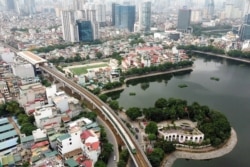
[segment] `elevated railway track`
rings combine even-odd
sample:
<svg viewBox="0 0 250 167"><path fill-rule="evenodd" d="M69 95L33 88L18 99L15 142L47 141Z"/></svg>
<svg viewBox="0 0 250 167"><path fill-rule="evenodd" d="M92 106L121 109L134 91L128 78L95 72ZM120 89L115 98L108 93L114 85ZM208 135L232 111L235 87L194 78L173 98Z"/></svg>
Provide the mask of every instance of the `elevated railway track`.
<svg viewBox="0 0 250 167"><path fill-rule="evenodd" d="M85 99L91 103L92 105L93 103L93 108L97 109L102 112L115 128L119 134L121 138L127 147L134 162L137 167L151 167L151 165L146 156L144 152L137 142L136 142L134 137L133 137L129 131L129 130L121 120L114 112L113 110L108 107L105 103L101 101L98 97L91 93L87 90L61 74L49 67L40 65L40 69L45 72L52 76L57 80L61 82L71 89L74 92L80 95L82 97L81 98Z"/></svg>

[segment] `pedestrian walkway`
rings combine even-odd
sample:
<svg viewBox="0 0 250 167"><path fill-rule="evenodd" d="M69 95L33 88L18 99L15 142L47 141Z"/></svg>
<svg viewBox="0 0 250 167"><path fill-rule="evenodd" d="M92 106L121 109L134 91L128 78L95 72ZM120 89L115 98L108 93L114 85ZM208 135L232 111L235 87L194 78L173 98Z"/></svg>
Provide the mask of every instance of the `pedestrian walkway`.
<svg viewBox="0 0 250 167"><path fill-rule="evenodd" d="M9 123L13 125L14 128L20 137L21 133L20 130L16 123L13 119L12 117L8 117L8 119Z"/></svg>

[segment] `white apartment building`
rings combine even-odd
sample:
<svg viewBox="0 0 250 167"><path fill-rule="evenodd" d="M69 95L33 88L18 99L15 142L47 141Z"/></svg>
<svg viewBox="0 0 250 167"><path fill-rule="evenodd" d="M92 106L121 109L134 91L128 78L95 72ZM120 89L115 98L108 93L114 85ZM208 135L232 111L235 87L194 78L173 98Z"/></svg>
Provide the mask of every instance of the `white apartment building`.
<svg viewBox="0 0 250 167"><path fill-rule="evenodd" d="M53 97L53 102L57 108L62 112L60 113L64 113L69 110L68 97L65 93L66 92L57 92L55 95L54 99Z"/></svg>
<svg viewBox="0 0 250 167"><path fill-rule="evenodd" d="M191 13L191 22L194 23L198 23L202 21L202 11L200 10L192 10Z"/></svg>
<svg viewBox="0 0 250 167"><path fill-rule="evenodd" d="M36 125L39 129L40 128L44 129L46 125L47 126L52 125L54 127L60 127L61 121L61 116L59 115L57 115L57 109L52 105L45 105L47 106L38 107L36 108L34 113L33 114L35 118Z"/></svg>
<svg viewBox="0 0 250 167"><path fill-rule="evenodd" d="M34 84L24 85L19 87L20 94L18 99L17 99L19 103L22 107L24 107L25 112L29 115L33 113L34 112L36 107L40 107L46 103L46 100L47 102L45 91L46 93L46 88L39 83L32 83Z"/></svg>
<svg viewBox="0 0 250 167"><path fill-rule="evenodd" d="M38 142L42 141L47 140L47 137L46 130L43 130L39 128L40 129L37 129L33 131L32 130L32 134L34 138L34 142Z"/></svg>
<svg viewBox="0 0 250 167"><path fill-rule="evenodd" d="M67 10L63 10L65 11L61 11L62 28L63 32L63 38L65 41L74 42L79 42L79 36L78 27L76 23L75 12L76 11Z"/></svg>
<svg viewBox="0 0 250 167"><path fill-rule="evenodd" d="M57 144L58 152L61 156L62 157L66 159L71 157L75 155L77 155L81 153L81 139L80 137L82 130L80 127L76 126L68 128L70 129L68 133L61 136L57 138Z"/></svg>
<svg viewBox="0 0 250 167"><path fill-rule="evenodd" d="M57 91L56 86L54 83L53 85L50 86L52 87L46 87L46 95L48 102L48 104L53 104L52 98L53 99L54 98Z"/></svg>
<svg viewBox="0 0 250 167"><path fill-rule="evenodd" d="M99 139L95 133L91 130L85 130L87 131L83 131L81 135L81 141L82 139L81 147L83 151L83 154L88 158L92 160L93 160L94 163L97 162L99 156L101 151Z"/></svg>

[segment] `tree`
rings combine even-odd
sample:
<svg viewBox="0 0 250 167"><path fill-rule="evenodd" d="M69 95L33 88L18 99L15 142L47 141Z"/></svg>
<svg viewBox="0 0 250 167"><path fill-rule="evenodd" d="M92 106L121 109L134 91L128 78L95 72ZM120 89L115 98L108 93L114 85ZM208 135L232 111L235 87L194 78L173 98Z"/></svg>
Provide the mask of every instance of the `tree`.
<svg viewBox="0 0 250 167"><path fill-rule="evenodd" d="M94 167L106 167L107 166L102 160L98 160L95 164Z"/></svg>
<svg viewBox="0 0 250 167"><path fill-rule="evenodd" d="M96 56L99 60L103 55L101 52L97 52L96 55Z"/></svg>
<svg viewBox="0 0 250 167"><path fill-rule="evenodd" d="M150 141L150 142L156 139L156 135L154 134L148 134L148 138Z"/></svg>
<svg viewBox="0 0 250 167"><path fill-rule="evenodd" d="M119 160L119 163L118 161L117 167L126 167L127 164L126 163L124 160Z"/></svg>
<svg viewBox="0 0 250 167"><path fill-rule="evenodd" d="M150 121L152 122L149 122L145 129L145 132L148 134L157 134L158 132L158 128L156 122Z"/></svg>
<svg viewBox="0 0 250 167"><path fill-rule="evenodd" d="M132 120L134 121L135 120L139 117L142 116L142 112L141 112L140 108L136 107L131 107L133 108L129 108L126 112L126 115Z"/></svg>
<svg viewBox="0 0 250 167"><path fill-rule="evenodd" d="M110 101L109 105L112 109L117 110L119 109L119 105L118 101L114 100L113 100L111 101Z"/></svg>
<svg viewBox="0 0 250 167"><path fill-rule="evenodd" d="M103 143L102 147L102 151L101 155L100 155L102 160L107 163L111 153L113 152L113 145L109 143Z"/></svg>
<svg viewBox="0 0 250 167"><path fill-rule="evenodd" d="M106 102L108 98L109 97L105 94L101 94L100 96L99 94L99 98L104 102Z"/></svg>
<svg viewBox="0 0 250 167"><path fill-rule="evenodd" d="M161 165L160 164L162 160L163 159L165 154L164 155L164 151L160 148L155 148L152 153L151 152L148 156L149 160L152 165L152 166L156 167Z"/></svg>
<svg viewBox="0 0 250 167"><path fill-rule="evenodd" d="M158 108L163 108L167 106L167 104L168 104L166 99L165 98L162 98L158 99L155 103L155 107Z"/></svg>

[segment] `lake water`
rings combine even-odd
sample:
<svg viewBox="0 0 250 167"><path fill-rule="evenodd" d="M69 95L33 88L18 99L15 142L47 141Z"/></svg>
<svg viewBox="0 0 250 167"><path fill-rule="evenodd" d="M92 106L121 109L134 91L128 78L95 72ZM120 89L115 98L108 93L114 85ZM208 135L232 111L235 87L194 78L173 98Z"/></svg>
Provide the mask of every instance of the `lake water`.
<svg viewBox="0 0 250 167"><path fill-rule="evenodd" d="M157 99L163 97L167 99L171 97L184 99L188 101L188 103L197 102L202 105L206 105L225 114L236 131L238 136L238 143L234 150L229 154L219 158L207 161L202 161L184 160L180 159L175 162L174 167L225 167L223 166L232 167L237 167L239 166L246 167L250 166L250 159L249 155L250 151L250 96L250 65L243 64L241 63L218 58L198 57L195 61L195 66L193 71L185 74L159 76L154 78L149 78L137 80L130 84L128 86L125 90L120 93L119 102L120 106L127 108L137 106L142 108L145 107L152 107ZM185 84L189 87L179 89L178 84ZM210 77L216 77L220 79L219 81L211 80ZM146 83L148 83L149 87L142 87L142 83ZM135 92L136 96L130 96L129 92Z"/></svg>

